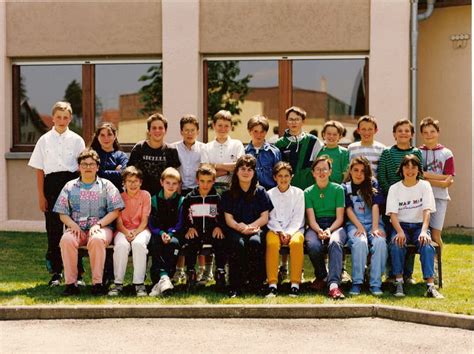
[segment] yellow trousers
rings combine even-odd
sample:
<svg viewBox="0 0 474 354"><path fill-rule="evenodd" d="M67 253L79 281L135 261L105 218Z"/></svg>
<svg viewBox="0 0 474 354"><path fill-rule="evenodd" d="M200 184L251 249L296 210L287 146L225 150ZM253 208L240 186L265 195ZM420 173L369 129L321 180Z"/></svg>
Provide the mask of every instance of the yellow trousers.
<svg viewBox="0 0 474 354"><path fill-rule="evenodd" d="M276 233L269 231L266 236L266 268L268 284L277 284L278 280L279 252L281 247L280 238ZM304 251L303 247L304 243L304 235L300 232L296 232L291 238L289 243L290 255L290 279L291 283L300 283L302 273L304 258Z"/></svg>

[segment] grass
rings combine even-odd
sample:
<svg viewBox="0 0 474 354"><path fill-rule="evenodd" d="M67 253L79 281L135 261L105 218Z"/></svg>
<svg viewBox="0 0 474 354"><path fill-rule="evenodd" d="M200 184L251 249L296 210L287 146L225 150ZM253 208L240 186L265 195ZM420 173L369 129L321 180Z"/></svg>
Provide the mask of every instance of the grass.
<svg viewBox="0 0 474 354"><path fill-rule="evenodd" d="M361 296L353 297L347 295L349 284L343 286L347 296L345 300L337 302L328 298L325 293L309 291L303 283L302 295L296 299L283 295L270 299L249 295L234 299L229 299L225 295L215 293L210 285L195 294L189 295L178 289L172 296L165 298L137 298L133 296L126 296L115 298L90 296L90 287L83 289L80 296L69 298L61 297L63 287L49 288L47 284L49 277L45 269L44 258L46 247L46 235L41 233L0 232L0 243L2 251L0 255L0 306L53 304L64 305L93 304L97 305L112 304L155 304L170 305L205 304L286 304L378 304L400 306L428 310L470 315L474 314L473 296L474 292L473 273L474 268L473 259L474 250L473 241L473 232L460 229L447 230L443 235L445 246L443 250L443 287L441 291L445 298L444 300L429 299L424 297L425 285L420 280L416 285L406 285L406 297L401 299L393 297L390 292L390 286L386 284L384 295L380 297L371 296L365 291ZM313 272L309 260L305 257L305 275L308 281ZM415 266L415 279L422 280L418 257ZM90 283L90 273L87 266L85 281ZM131 281L130 266L125 280ZM345 264L350 264L349 259Z"/></svg>

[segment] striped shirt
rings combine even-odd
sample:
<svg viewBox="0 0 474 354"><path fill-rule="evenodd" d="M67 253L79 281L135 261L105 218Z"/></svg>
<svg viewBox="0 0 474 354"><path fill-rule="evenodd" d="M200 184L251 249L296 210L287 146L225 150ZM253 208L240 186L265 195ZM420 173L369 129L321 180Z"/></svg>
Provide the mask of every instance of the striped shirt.
<svg viewBox="0 0 474 354"><path fill-rule="evenodd" d="M360 141L357 142L352 143L348 146L349 154L349 161L356 157L362 156L367 158L370 162L374 177L377 178L378 168L380 157L384 149L386 148L385 145L375 140L371 146L363 146Z"/></svg>
<svg viewBox="0 0 474 354"><path fill-rule="evenodd" d="M418 157L423 165L423 161L421 152L418 148L414 147L410 147L409 149L400 149L395 145L391 146L393 147L387 148L383 151L379 161L378 172L378 176L377 176L379 183L384 195L387 195L389 190L390 186L396 183L402 179L398 176L397 171L399 167L401 162L406 155L413 154Z"/></svg>

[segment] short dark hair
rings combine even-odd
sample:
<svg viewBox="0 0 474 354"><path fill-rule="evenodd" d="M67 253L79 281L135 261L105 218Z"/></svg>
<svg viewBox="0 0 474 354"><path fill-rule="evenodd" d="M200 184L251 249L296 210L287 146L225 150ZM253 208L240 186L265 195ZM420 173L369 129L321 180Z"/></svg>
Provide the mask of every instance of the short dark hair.
<svg viewBox="0 0 474 354"><path fill-rule="evenodd" d="M214 180L215 179L217 174L215 169L211 164L205 163L201 163L196 172L196 178L198 179L200 175L208 175L213 176Z"/></svg>
<svg viewBox="0 0 474 354"><path fill-rule="evenodd" d="M261 115L256 115L252 117L251 117L248 122L247 124L247 128L249 131L253 129L255 127L259 125L260 125L265 132L268 132L269 128L269 124L268 120L265 116Z"/></svg>
<svg viewBox="0 0 474 354"><path fill-rule="evenodd" d="M323 127L321 135L322 133L323 137L328 127L332 127L336 128L341 138L342 137L343 137L345 129L341 122L337 122L339 121L330 120L325 123Z"/></svg>
<svg viewBox="0 0 474 354"><path fill-rule="evenodd" d="M182 131L184 128L185 124L194 124L199 131L199 122L196 116L191 114L185 114L180 120L180 130Z"/></svg>
<svg viewBox="0 0 474 354"><path fill-rule="evenodd" d="M408 124L410 127L411 132L413 135L415 131L414 126L410 120L406 118L404 118L395 122L393 126L392 132L395 133L398 127L402 125Z"/></svg>
<svg viewBox="0 0 474 354"><path fill-rule="evenodd" d="M293 176L293 170L291 166L288 162L280 161L274 165L272 172L272 175L275 176L282 170L287 170L291 176L292 174Z"/></svg>
<svg viewBox="0 0 474 354"><path fill-rule="evenodd" d="M143 175L142 171L134 166L129 166L125 168L121 175L122 175L122 179L124 183L128 177L134 177L134 176L143 181Z"/></svg>
<svg viewBox="0 0 474 354"><path fill-rule="evenodd" d="M290 113L293 112L295 113L303 119L301 120L305 120L306 118L307 113L301 108L297 106L292 106L285 111L285 115L286 119L287 120Z"/></svg>
<svg viewBox="0 0 474 354"><path fill-rule="evenodd" d="M438 132L440 131L439 122L438 120L435 120L431 117L426 117L421 121L420 126L420 132L423 132L423 129L428 126L430 125L434 127L437 131Z"/></svg>
<svg viewBox="0 0 474 354"><path fill-rule="evenodd" d="M151 129L151 125L153 121L162 121L166 131L168 127L168 122L166 118L161 114L159 113L155 113L151 115L150 115L147 120L147 130L149 130Z"/></svg>
<svg viewBox="0 0 474 354"><path fill-rule="evenodd" d="M368 122L373 124L376 130L378 127L377 123L376 118L370 115L363 115L365 116L361 116L358 120L357 125L358 130L360 128L360 124L363 122Z"/></svg>
<svg viewBox="0 0 474 354"><path fill-rule="evenodd" d="M312 162L311 168L312 172L318 163L323 161L327 162L330 169L332 169L332 164L333 160L327 155L322 155L318 157Z"/></svg>
<svg viewBox="0 0 474 354"><path fill-rule="evenodd" d="M420 160L416 155L412 154L407 154L409 155L404 156L396 172L398 176L402 179L404 179L403 171L403 167L409 165L407 164L411 164L418 167L418 171L417 178L418 179L422 178L423 174L422 165Z"/></svg>

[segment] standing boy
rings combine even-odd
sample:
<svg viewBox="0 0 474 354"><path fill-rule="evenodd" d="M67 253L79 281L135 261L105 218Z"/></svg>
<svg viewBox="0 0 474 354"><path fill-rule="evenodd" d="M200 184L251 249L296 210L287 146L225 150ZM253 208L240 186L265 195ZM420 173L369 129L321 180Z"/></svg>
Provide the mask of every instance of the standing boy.
<svg viewBox="0 0 474 354"><path fill-rule="evenodd" d="M436 211L430 215L430 221L431 235L434 241L441 247L443 245L441 236L448 202L450 199L448 188L453 184L455 172L453 152L439 143L439 121L435 120L430 117L426 117L421 121L420 128L424 143L420 148L423 158L423 178L431 184L435 199Z"/></svg>
<svg viewBox="0 0 474 354"><path fill-rule="evenodd" d="M161 190L160 177L163 171L168 167L172 167L177 168L181 165L176 148L172 147L164 142L164 138L166 134L168 123L167 119L163 117L160 113L156 113L147 118L147 129L148 139L138 142L132 149L128 166L134 166L143 172L143 182L142 189L148 191L152 196L156 194Z"/></svg>
<svg viewBox="0 0 474 354"><path fill-rule="evenodd" d="M281 160L281 154L279 149L265 141L265 138L269 128L269 123L267 117L260 115L256 115L249 120L247 126L248 131L251 137L251 142L245 147L245 153L254 156L257 161L257 177L259 184L267 190L268 190L276 186L272 171L275 164Z"/></svg>
<svg viewBox="0 0 474 354"><path fill-rule="evenodd" d="M326 155L330 157L332 161L332 169L333 171L330 177L330 181L339 184L341 184L344 178L344 174L349 164L349 153L347 148L338 145L340 140L343 136L345 129L343 125L339 122L332 120L325 123L321 133L325 143L324 147L320 151L318 156Z"/></svg>
<svg viewBox="0 0 474 354"><path fill-rule="evenodd" d="M213 116L212 128L214 129L216 136L214 140L206 144L202 152L201 163L211 163L216 170L216 182L214 186L218 193L222 194L222 192L229 189L236 162L239 157L245 154L244 147L240 140L233 139L228 135L232 128L232 116L230 112L225 110L221 110Z"/></svg>
<svg viewBox="0 0 474 354"><path fill-rule="evenodd" d="M84 140L77 134L69 130L68 126L72 118L72 108L68 102L59 101L55 103L52 109L52 119L54 127L39 139L30 158L28 165L37 169L37 180L39 204L40 210L45 214L48 245L46 256L47 269L52 276L49 285L56 286L60 284L62 268L61 254L59 244L63 231L63 225L57 213L53 212L54 205L62 189L67 182L77 177L78 164L76 159L85 146Z"/></svg>
<svg viewBox="0 0 474 354"><path fill-rule="evenodd" d="M348 147L349 153L349 161L356 157L364 157L368 159L370 163L374 177L377 177L378 166L381 155L385 147L385 145L375 140L374 137L378 130L376 119L372 116L366 115L359 118L357 125L357 132L360 136L361 140L350 144Z"/></svg>
<svg viewBox="0 0 474 354"><path fill-rule="evenodd" d="M152 236L151 237L149 249L152 260L150 274L153 287L149 295L152 296L159 296L174 288L170 279L174 274L180 247L179 234L182 228L181 209L183 199L178 193L181 181L180 173L174 168L169 167L162 172L160 181L162 188L157 194L153 195L151 201L152 209L148 225Z"/></svg>
<svg viewBox="0 0 474 354"><path fill-rule="evenodd" d="M303 127L306 116L306 112L302 109L296 106L292 106L285 111L287 125L288 127L285 131L284 136L279 139L275 145L280 149L282 156L282 160L290 163L294 172L294 175L291 184L303 190L314 184L314 180L311 169L311 165L317 156L323 145L320 140L316 137L303 131Z"/></svg>
<svg viewBox="0 0 474 354"><path fill-rule="evenodd" d="M197 169L196 178L198 185L185 198L183 204L183 215L185 247L187 274L187 289L190 290L194 287L196 280L195 266L197 254L204 243L208 243L212 244L214 250L216 261L216 285L219 290L223 290L225 286L225 268L226 259L223 228L224 222L220 202L221 199L213 186L215 182L216 172L212 166L204 164Z"/></svg>

